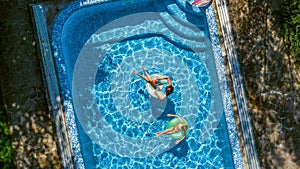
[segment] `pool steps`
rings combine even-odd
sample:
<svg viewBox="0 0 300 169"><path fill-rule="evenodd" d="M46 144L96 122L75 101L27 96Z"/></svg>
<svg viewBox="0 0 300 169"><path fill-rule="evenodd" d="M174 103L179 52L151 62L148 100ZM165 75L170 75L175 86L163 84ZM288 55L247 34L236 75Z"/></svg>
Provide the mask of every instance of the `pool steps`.
<svg viewBox="0 0 300 169"><path fill-rule="evenodd" d="M196 25L199 29L203 30L205 27L206 23L204 24L203 24L205 21L205 11L202 11L198 13L188 13L186 12L187 10L179 6L178 2L177 4L176 2L174 5L173 0L163 0L163 3L166 7L168 12L173 15L176 16L174 15L178 16L174 19L181 18L177 21L182 22L183 22L183 24L188 26L188 28L191 24L193 26ZM192 20L197 22L192 24L191 23L189 23L193 21ZM190 22L185 22L188 21Z"/></svg>
<svg viewBox="0 0 300 169"><path fill-rule="evenodd" d="M203 52L205 51L207 47L205 43L205 42L194 41L192 40L186 39L183 37L179 36L168 29L162 22L158 21L147 21L137 26L128 26L120 29L120 28L92 35L91 39L87 41L90 43L99 44L99 46L105 44L110 44L116 42L118 42L129 37L135 36L138 34L156 34L160 33L162 35L167 39L171 40L171 41L181 45L181 46L187 48L185 49L192 50L198 52ZM151 29L142 29L145 27L149 28ZM114 34L119 36L111 36L114 35ZM104 45L105 47L103 48L109 47Z"/></svg>
<svg viewBox="0 0 300 169"><path fill-rule="evenodd" d="M181 11L177 5L168 5L167 1L163 1L163 2L165 6L158 5L154 5L158 3L153 4L157 10L158 11L168 11L166 12L162 12L160 13L160 17L162 21L167 27L175 33L188 39L193 40L205 40L205 36L206 36L203 31L199 31L204 29L205 28L201 25L206 25L198 23L200 24L195 25L191 23L186 21L187 19L182 10ZM180 13L180 17L173 15L176 13Z"/></svg>
<svg viewBox="0 0 300 169"><path fill-rule="evenodd" d="M201 16L201 14L202 16L204 11L202 10L203 9L195 6L194 6L187 2L187 0L175 0L176 2L176 3L181 10L186 12L189 13L190 13Z"/></svg>

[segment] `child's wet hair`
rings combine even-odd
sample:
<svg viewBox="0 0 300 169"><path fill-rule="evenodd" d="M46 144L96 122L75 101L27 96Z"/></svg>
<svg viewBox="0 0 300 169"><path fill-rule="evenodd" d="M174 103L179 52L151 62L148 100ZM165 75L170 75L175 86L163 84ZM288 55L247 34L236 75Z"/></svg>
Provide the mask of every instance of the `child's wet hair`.
<svg viewBox="0 0 300 169"><path fill-rule="evenodd" d="M188 129L188 125L183 125L182 129L185 130L187 130Z"/></svg>

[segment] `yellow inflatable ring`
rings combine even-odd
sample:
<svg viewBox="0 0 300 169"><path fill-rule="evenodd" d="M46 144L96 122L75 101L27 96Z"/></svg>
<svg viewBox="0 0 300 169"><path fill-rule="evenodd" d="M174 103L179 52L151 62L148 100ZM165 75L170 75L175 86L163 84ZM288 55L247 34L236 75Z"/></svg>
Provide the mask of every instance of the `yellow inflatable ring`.
<svg viewBox="0 0 300 169"><path fill-rule="evenodd" d="M174 133L169 135L171 138L178 140L184 137L184 131L180 130ZM177 125L180 124L180 120L176 117L177 118L174 118L170 121L169 122L166 127L167 129L172 128L172 127ZM183 119L184 123L189 126L189 124L188 123L185 119ZM189 132L189 127L188 128L187 133Z"/></svg>

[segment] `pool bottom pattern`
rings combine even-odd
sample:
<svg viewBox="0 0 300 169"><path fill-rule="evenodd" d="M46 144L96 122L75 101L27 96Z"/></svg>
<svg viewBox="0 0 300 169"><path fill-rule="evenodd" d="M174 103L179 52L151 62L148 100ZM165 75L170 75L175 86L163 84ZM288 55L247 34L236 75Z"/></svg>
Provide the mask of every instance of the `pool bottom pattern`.
<svg viewBox="0 0 300 169"><path fill-rule="evenodd" d="M113 129L120 133L133 137L144 137L147 130L152 131L145 136L154 136L155 130L162 130L162 127L157 128L157 126L163 126L163 123L156 124L160 116L168 114L178 114L185 115L188 120L195 121L191 119L198 116L188 116L188 112L192 112L196 114L199 112L202 117L201 121L205 119L209 113L211 101L211 90L210 79L205 64L198 55L178 48L165 40L161 37L154 36L152 37L139 39L118 43L106 55L98 68L95 85L95 94L99 110L102 114L107 122L113 126ZM145 81L137 75L133 75L133 71L138 71L142 74L145 74L141 71L141 65L145 67L150 74L160 73L171 77L174 91L169 97L167 101L160 101L149 94L145 87ZM127 50L119 50L120 48L135 49L130 56ZM155 44L155 48L152 46L143 44ZM128 126L126 131L123 130L124 126ZM137 44L144 47L136 47Z"/></svg>
<svg viewBox="0 0 300 169"><path fill-rule="evenodd" d="M181 115L188 118L190 113L196 114L197 119L195 123L191 123L191 128L186 140L178 145L174 145L168 150L168 144L161 145L160 149L165 150L157 154L151 154L151 152L146 152L149 146L151 151L156 148L148 141L143 150L150 157L142 158L136 158L139 156L127 146L124 154L116 154L108 152L93 141L93 151L96 158L98 168L107 168L119 166L136 166L133 168L142 168L142 166L157 168L190 168L202 168L224 168L222 154L222 149L220 139L214 132L206 142L201 142L204 138L200 139L203 127L213 127L213 125L218 119L212 119L204 125L203 121L207 120L211 101L209 76L203 59L191 52L180 50L176 47L162 38L154 36L150 38L138 39L119 43L112 48L111 52L107 53L103 60L99 66L96 80L95 93L98 107L105 120L111 125L114 130L123 135L136 138L152 137L155 142L155 132L164 130L166 125L171 118L166 116L168 113ZM139 77L132 76L133 68L140 68L140 65L144 65L148 70L150 74L155 73L163 73L172 77L175 90L164 103L156 100L145 91L145 82ZM184 108L180 103L182 102L181 88L188 88L183 92L189 92L195 101L199 103L194 106L186 104ZM93 115L88 121L92 123L87 125L98 127L99 119ZM176 141L162 135L162 142L172 142ZM119 50L125 46L128 49L134 49L131 55L127 56L128 50ZM144 53L139 55L138 53L142 51L148 51L152 49L151 55ZM109 133L96 133L101 137L108 137ZM109 138L112 142L116 141L123 145L123 140L113 140L117 138ZM135 60L135 64L127 64L126 59ZM136 118L134 121L132 115L141 115L142 119ZM154 44L157 48L153 50L153 46L144 44ZM162 55L161 51L166 51L167 55ZM89 133L96 129L91 128L87 133ZM185 97L189 103L191 97ZM143 47L135 47L136 43ZM164 47L159 50L159 46ZM198 97L194 93L199 93ZM155 117L149 118L154 114ZM191 119L196 116L190 116ZM196 109L199 111L192 111Z"/></svg>
<svg viewBox="0 0 300 169"><path fill-rule="evenodd" d="M184 141L170 150L157 156L145 158L135 158L123 157L117 156L104 150L96 144L93 144L93 152L96 159L97 163L95 168L99 168L103 169L108 168L124 168L122 169L131 168L140 169L144 168L161 169L172 169L176 168L179 169L194 168L201 169L214 168L218 169L220 168L224 168L224 160L221 153L222 151L221 146L221 142L217 139L216 134L208 140L205 144L201 144L195 139L191 138ZM213 145L214 149L210 149Z"/></svg>

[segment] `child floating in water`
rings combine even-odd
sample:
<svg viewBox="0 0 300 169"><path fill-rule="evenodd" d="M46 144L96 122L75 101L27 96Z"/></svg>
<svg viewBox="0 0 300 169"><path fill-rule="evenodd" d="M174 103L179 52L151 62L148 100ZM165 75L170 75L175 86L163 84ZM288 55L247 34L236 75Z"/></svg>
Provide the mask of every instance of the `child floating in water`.
<svg viewBox="0 0 300 169"><path fill-rule="evenodd" d="M188 127L187 122L186 122L178 115L168 114L166 115L170 117L172 116L177 117L178 121L179 119L179 124L176 124L176 121L175 123L172 127L165 130L161 132L157 132L156 135L157 137L163 134L165 134L170 135L175 133L179 131L183 131L184 134L181 136L179 137L182 137L175 141L176 145L177 144L181 142L182 140L186 138L187 130L188 132ZM173 119L172 121L174 121Z"/></svg>
<svg viewBox="0 0 300 169"><path fill-rule="evenodd" d="M157 97L158 99L162 101L162 100L166 99L168 95L169 95L173 92L173 88L172 83L169 76L158 77L154 79L150 77L150 76L144 67L142 65L142 70L143 70L146 76L144 76L140 74L137 72L133 72L133 74L135 74L139 76L145 80L147 82L151 84L152 88L156 90L154 93ZM164 93L164 95L162 96L157 93L157 91L160 91ZM161 80L165 80L165 79L167 80L167 84L162 83Z"/></svg>

